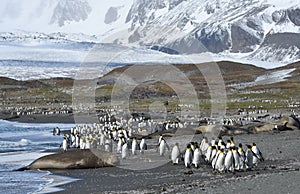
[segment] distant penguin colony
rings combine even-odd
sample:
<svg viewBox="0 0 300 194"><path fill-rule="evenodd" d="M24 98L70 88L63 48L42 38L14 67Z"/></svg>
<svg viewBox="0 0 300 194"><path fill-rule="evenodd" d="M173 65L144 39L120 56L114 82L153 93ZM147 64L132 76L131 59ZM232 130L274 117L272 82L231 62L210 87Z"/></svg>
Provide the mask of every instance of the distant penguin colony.
<svg viewBox="0 0 300 194"><path fill-rule="evenodd" d="M237 145L232 137L224 141L221 137L209 140L206 136L200 142L194 141L189 143L184 147L180 147L178 143L171 145L168 144L168 139L163 135L159 136L152 145L148 145L145 136L141 136L138 138L133 135L144 130L139 127L151 127L155 125L154 121L141 117L117 120L113 115L105 114L99 117L100 123L89 125L85 124L76 126L70 130L70 133L65 133L61 145L64 152L70 149L100 149L109 152L115 153L119 156L121 160L127 160L131 157L144 156L152 149L155 154L155 147L158 156L170 159L173 165L182 165L187 168L199 168L204 165L209 165L213 170L220 173L250 170L258 166L259 162L264 161L264 158L256 143L244 146L241 143ZM166 130L170 128L184 127L186 123L181 123L178 121L169 121L164 123L160 123ZM53 135L58 135L62 132L56 127L53 131ZM135 123L137 127L135 129L132 123Z"/></svg>

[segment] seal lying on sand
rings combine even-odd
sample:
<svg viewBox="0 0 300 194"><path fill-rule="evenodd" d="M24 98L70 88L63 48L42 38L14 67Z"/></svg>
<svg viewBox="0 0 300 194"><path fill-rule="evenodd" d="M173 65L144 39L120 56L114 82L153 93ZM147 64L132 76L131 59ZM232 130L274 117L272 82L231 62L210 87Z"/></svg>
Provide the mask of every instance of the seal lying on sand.
<svg viewBox="0 0 300 194"><path fill-rule="evenodd" d="M24 167L17 170L18 171L37 169L77 169L92 168L111 167L117 165L119 161L116 155L112 153L98 150L71 150L65 152L48 155L42 157L34 161L29 165Z"/></svg>

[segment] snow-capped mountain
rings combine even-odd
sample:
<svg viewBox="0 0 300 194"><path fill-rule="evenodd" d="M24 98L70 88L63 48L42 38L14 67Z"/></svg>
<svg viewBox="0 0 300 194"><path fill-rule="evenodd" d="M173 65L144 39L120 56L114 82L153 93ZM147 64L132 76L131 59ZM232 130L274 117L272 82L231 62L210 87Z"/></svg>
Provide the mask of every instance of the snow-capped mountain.
<svg viewBox="0 0 300 194"><path fill-rule="evenodd" d="M33 0L29 2L21 0L3 0L0 9L0 29L4 32L14 32L18 30L33 32L40 32L32 39L55 40L65 40L95 42L116 43L128 46L151 46L151 48L167 48L181 54L192 54L206 52L216 53L220 56L228 56L252 60L291 62L300 60L300 0L289 0L285 1L279 0L111 0L107 1L101 0ZM0 41L12 41L16 39L23 41L27 39L31 40L32 36L17 33L2 35L1 33Z"/></svg>

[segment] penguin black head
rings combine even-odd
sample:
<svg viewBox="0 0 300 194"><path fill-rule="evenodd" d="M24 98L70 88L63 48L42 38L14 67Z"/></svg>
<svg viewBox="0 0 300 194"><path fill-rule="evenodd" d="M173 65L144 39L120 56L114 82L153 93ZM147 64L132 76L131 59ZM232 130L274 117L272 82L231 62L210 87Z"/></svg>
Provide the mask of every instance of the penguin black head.
<svg viewBox="0 0 300 194"><path fill-rule="evenodd" d="M227 143L231 143L231 140L227 140Z"/></svg>
<svg viewBox="0 0 300 194"><path fill-rule="evenodd" d="M251 145L247 145L247 148L251 149L252 146Z"/></svg>
<svg viewBox="0 0 300 194"><path fill-rule="evenodd" d="M191 148L191 144L187 144L187 147L185 148Z"/></svg>
<svg viewBox="0 0 300 194"><path fill-rule="evenodd" d="M224 152L224 151L223 147L220 151L223 152Z"/></svg>
<svg viewBox="0 0 300 194"><path fill-rule="evenodd" d="M242 144L240 142L239 147L243 148L242 147Z"/></svg>
<svg viewBox="0 0 300 194"><path fill-rule="evenodd" d="M256 143L253 143L253 146L256 146Z"/></svg>
<svg viewBox="0 0 300 194"><path fill-rule="evenodd" d="M234 141L234 138L232 137L229 138L231 139L229 140Z"/></svg>
<svg viewBox="0 0 300 194"><path fill-rule="evenodd" d="M221 145L226 146L225 141L224 143L222 140Z"/></svg>

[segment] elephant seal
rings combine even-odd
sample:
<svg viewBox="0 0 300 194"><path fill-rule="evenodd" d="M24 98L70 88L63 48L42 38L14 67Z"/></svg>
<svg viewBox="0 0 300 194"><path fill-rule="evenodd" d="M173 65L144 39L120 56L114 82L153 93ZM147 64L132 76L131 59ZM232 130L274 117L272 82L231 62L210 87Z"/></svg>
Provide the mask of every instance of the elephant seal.
<svg viewBox="0 0 300 194"><path fill-rule="evenodd" d="M78 169L95 168L110 167L115 166L120 163L116 155L112 153L98 150L96 149L92 150L88 149L86 150L68 150L68 151L44 156L35 160L29 165L16 170L19 171L27 170L42 169Z"/></svg>

